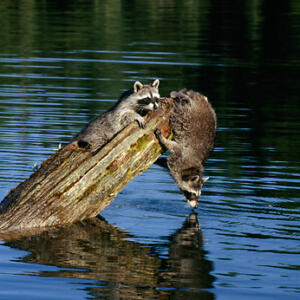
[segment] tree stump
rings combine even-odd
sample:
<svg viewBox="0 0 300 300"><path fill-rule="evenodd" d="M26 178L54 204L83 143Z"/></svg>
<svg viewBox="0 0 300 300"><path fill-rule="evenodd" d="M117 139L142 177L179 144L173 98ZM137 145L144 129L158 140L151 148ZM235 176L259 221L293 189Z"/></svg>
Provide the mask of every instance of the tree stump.
<svg viewBox="0 0 300 300"><path fill-rule="evenodd" d="M54 226L78 221L93 217L99 214L103 209L109 205L116 196L131 180L151 166L164 151L153 133L155 129L159 127L165 136L170 136L169 120L172 106L172 99L162 98L159 110L149 112L146 116L146 125L144 129L139 128L137 122L133 122L116 135L112 140L93 153L85 149L65 147L59 150L48 159L42 163L41 167L31 177L20 184L7 195L1 203L0 220L0 231L18 231L33 228Z"/></svg>

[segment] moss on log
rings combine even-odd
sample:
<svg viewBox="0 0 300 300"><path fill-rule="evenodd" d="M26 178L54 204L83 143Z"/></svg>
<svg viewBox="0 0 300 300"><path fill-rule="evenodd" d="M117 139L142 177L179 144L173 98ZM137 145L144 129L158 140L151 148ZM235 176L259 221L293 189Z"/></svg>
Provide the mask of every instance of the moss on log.
<svg viewBox="0 0 300 300"><path fill-rule="evenodd" d="M173 100L163 97L160 109L148 113L146 117L146 128L141 130L135 121L122 130L108 143L94 153L78 148L65 147L59 150L43 163L40 168L31 177L20 184L7 195L1 203L0 222L0 231L18 231L38 227L46 227L75 222L96 216L111 203L116 196L131 180L151 166L161 154L163 150L154 134L154 129L159 128L165 136L170 136L169 119Z"/></svg>

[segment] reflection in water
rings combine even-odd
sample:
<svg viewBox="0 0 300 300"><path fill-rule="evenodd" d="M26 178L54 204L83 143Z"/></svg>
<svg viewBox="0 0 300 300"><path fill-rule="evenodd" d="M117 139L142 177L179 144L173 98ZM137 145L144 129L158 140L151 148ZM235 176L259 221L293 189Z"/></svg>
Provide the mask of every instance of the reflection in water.
<svg viewBox="0 0 300 300"><path fill-rule="evenodd" d="M182 227L178 230L169 238L171 242L169 249L169 256L167 260L162 261L163 265L165 266L164 271L160 274L163 279L164 285L180 288L182 290L177 290L173 293L180 299L184 296L188 296L191 300L191 291L184 289L191 288L195 288L194 294L199 296L199 290L202 289L212 288L212 283L214 279L209 273L212 271L212 262L205 259L205 252L202 248L202 243L203 243L201 230L196 213L191 213L187 218ZM201 299L213 299L213 295L208 292L202 291L201 295Z"/></svg>
<svg viewBox="0 0 300 300"><path fill-rule="evenodd" d="M95 286L86 288L89 294L97 298L108 296L118 299L162 298L172 295L176 299L188 294L190 298L201 294L204 299L214 299L213 293L201 290L212 287L213 278L209 273L212 269L212 263L206 260L202 248L202 237L196 214L191 214L186 220L181 228L170 237L169 255L167 259L158 257L153 248L127 240L130 236L117 228L107 223L104 219L99 217L74 224L61 228L56 228L37 235L29 236L6 242L7 246L32 252L20 260L24 262L58 266L64 270L39 272L39 276L89 279L98 280Z"/></svg>

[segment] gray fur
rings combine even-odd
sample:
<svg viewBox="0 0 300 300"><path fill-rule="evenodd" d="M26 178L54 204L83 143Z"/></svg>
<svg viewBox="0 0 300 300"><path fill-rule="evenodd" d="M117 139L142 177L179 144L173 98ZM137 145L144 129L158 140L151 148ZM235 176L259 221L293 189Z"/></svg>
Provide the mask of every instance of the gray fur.
<svg viewBox="0 0 300 300"><path fill-rule="evenodd" d="M77 146L94 150L99 148L105 144L124 128L132 122L136 120L141 128L144 128L145 124L144 118L141 116L150 110L155 110L158 106L158 101L160 97L158 89L159 81L157 78L151 85L144 85L138 81L136 81L131 89L123 93L116 104L108 111L103 113L93 120L78 134L73 139L72 144L77 144Z"/></svg>
<svg viewBox="0 0 300 300"><path fill-rule="evenodd" d="M216 129L216 114L205 96L192 90L188 91L184 89L178 92L171 92L171 97L175 99L170 120L170 125L174 134L173 140L169 140L164 137L158 129L156 132L156 136L165 147L170 150L170 155L167 160L167 164L171 174L176 183L184 194L191 207L196 208L198 205L198 197L200 196L203 183L208 179L202 176L204 170L203 166L203 162L208 158L209 154L213 148Z"/></svg>

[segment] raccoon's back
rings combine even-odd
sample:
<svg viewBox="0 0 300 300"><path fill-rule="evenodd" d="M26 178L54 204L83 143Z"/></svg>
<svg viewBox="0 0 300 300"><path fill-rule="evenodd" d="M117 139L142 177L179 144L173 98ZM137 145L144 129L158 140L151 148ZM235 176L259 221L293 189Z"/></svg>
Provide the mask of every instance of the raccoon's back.
<svg viewBox="0 0 300 300"><path fill-rule="evenodd" d="M90 143L96 143L98 147L100 144L104 144L111 138L109 134L113 131L111 129L111 125L108 121L108 117L107 119L108 112L102 114L87 124L87 126L73 138L73 141L77 141L81 140Z"/></svg>
<svg viewBox="0 0 300 300"><path fill-rule="evenodd" d="M205 97L199 98L199 93L192 94L191 90L189 97L193 100L191 108L179 105L177 107L175 102L170 121L172 130L174 131L174 140L184 148L189 155L193 155L202 161L206 159L213 148L216 129L216 116L212 107Z"/></svg>

